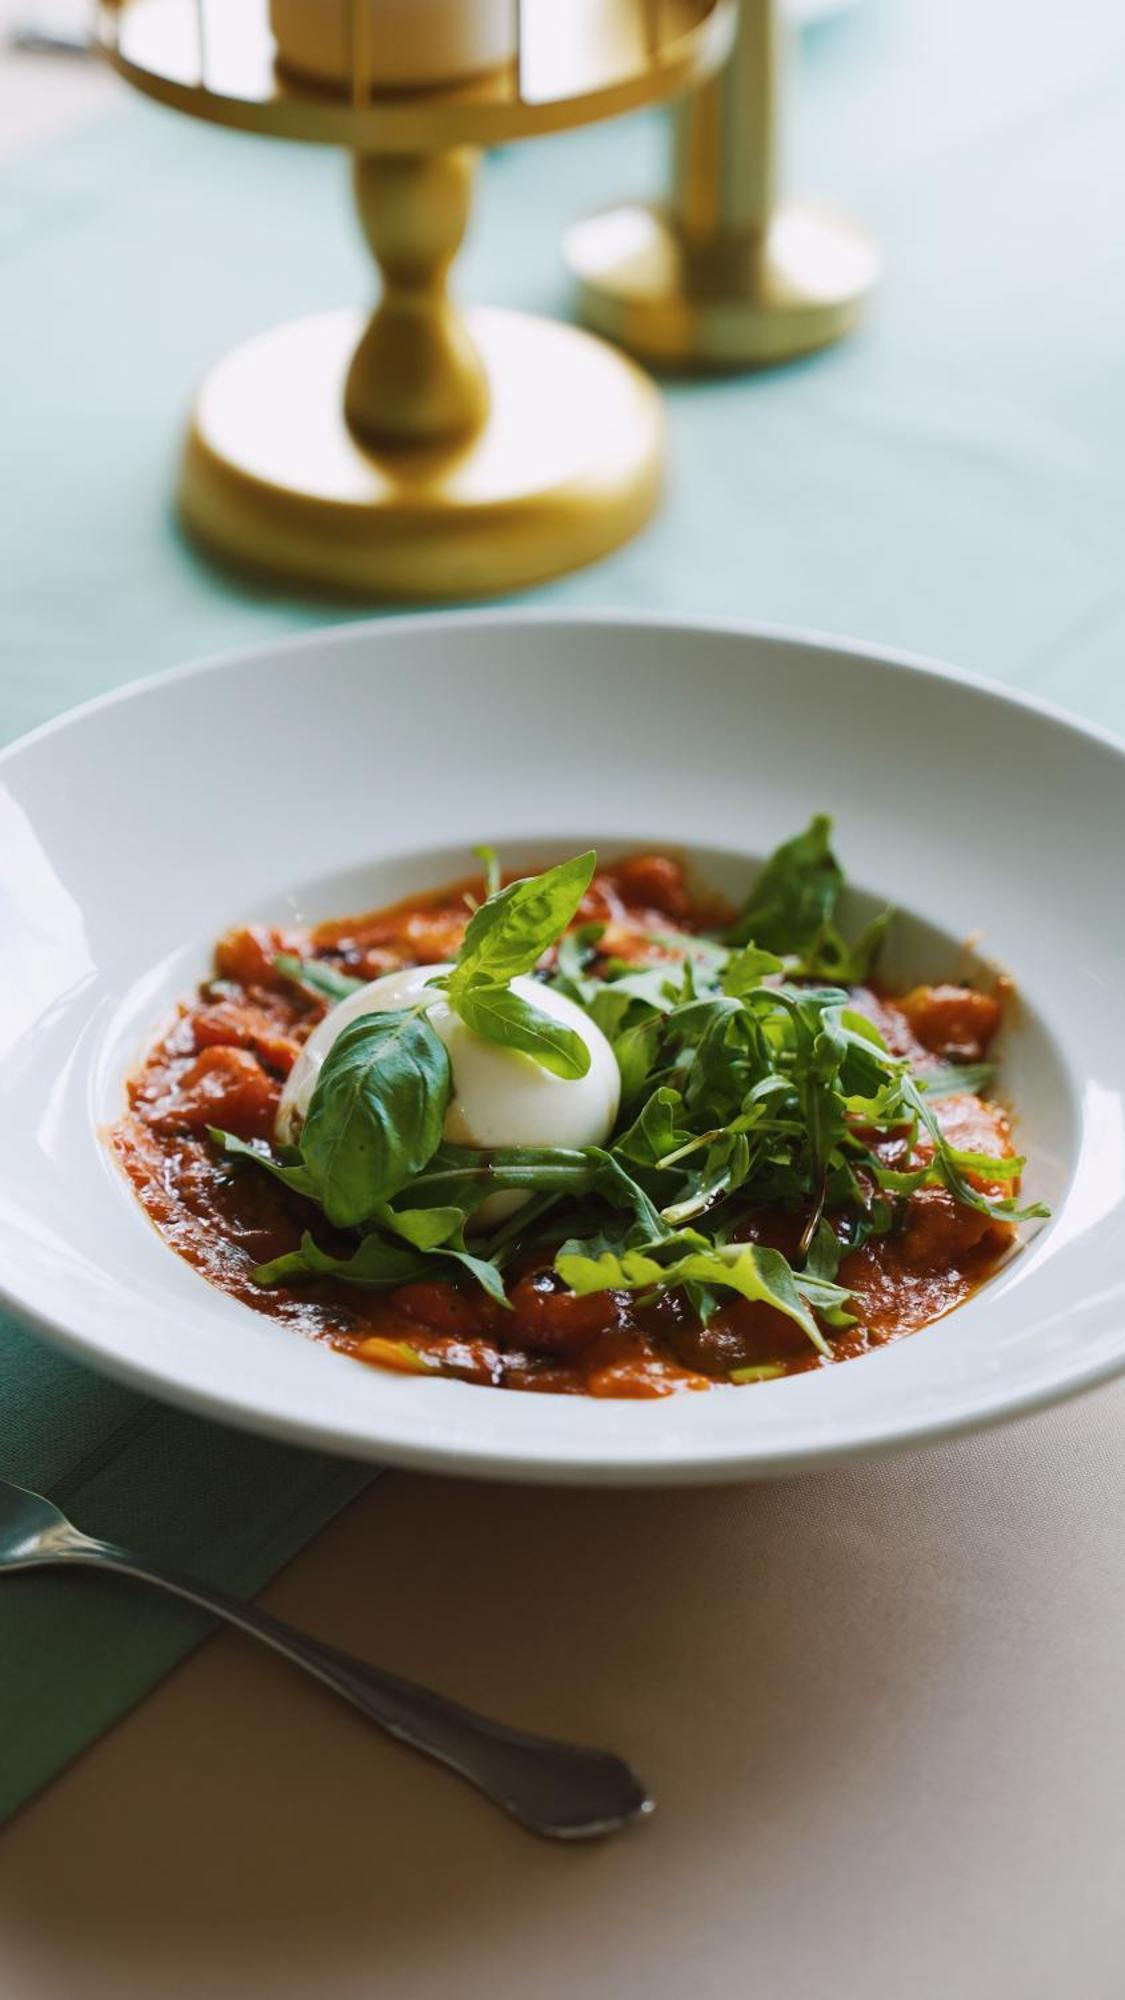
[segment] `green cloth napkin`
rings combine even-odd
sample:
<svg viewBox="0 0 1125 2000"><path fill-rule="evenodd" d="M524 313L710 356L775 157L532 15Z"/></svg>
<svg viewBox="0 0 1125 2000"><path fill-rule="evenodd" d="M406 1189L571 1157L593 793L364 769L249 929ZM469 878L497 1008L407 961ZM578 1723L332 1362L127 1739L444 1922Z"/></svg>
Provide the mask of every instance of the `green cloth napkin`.
<svg viewBox="0 0 1125 2000"><path fill-rule="evenodd" d="M0 1316L0 1468L4 1475L53 1497L87 1532L158 1553L168 1562L238 1594L251 1595L373 1477L372 1471L196 1420L100 1378L37 1343ZM212 1621L167 1596L89 1573L42 1572L15 1577L0 1585L0 1821L128 1709L208 1632Z"/></svg>
<svg viewBox="0 0 1125 2000"><path fill-rule="evenodd" d="M850 207L876 230L888 250L888 281L867 333L799 368L670 389L671 495L653 528L609 561L535 593L542 604L699 611L847 633L936 655L1057 698L1112 727L1125 730L1125 605L1120 586L1120 525L1125 497L1125 270L1108 190L1120 183L1125 82L1125 8L1100 0L1061 13L1046 0L872 0L805 39L791 111L792 179ZM195 377L232 343L283 318L369 295L373 276L349 207L344 163L333 152L227 134L131 100L98 125L0 167L0 740L136 674L355 613L355 609L236 584L200 560L175 533L169 503L184 408ZM0 1472L59 1497L84 1527L155 1552L237 1591L253 1591L371 1475L181 1416L88 1375L0 1321ZM0 1814L7 1813L137 1699L207 1628L191 1612L109 1581L29 1577L0 1587ZM489 158L460 282L467 296L535 310L566 311L559 239L574 214L660 185L666 156L663 122L649 117L533 143Z"/></svg>

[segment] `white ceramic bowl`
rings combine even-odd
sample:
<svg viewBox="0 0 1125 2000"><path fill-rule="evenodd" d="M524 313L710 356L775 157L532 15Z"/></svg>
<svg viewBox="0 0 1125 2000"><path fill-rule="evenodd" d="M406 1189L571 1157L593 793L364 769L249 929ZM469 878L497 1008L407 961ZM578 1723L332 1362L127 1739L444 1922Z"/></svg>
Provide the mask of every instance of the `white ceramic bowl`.
<svg viewBox="0 0 1125 2000"><path fill-rule="evenodd" d="M48 1338L93 1365L200 1412L342 1453L442 1470L558 1481L665 1482L772 1474L962 1431L1046 1403L1125 1367L1125 1043L1121 994L1125 972L1125 751L1059 715L941 668L818 639L665 622L519 615L430 617L349 627L166 674L85 708L13 746L0 761L0 1282L6 1302ZM1050 1200L1054 1217L969 1304L922 1333L835 1369L755 1386L639 1403L518 1395L370 1370L300 1337L213 1289L161 1242L98 1136L120 1111L124 1079L164 1011L203 974L214 937L235 919L337 914L455 876L476 841L499 843L508 861L545 860L594 839L608 851L656 842L704 855L704 871L730 886L817 807L836 814L838 848L857 890L906 911L896 948L901 977L949 972L969 932L1017 978L1023 1003L1002 1051L1004 1087L1018 1106L1031 1190Z"/></svg>

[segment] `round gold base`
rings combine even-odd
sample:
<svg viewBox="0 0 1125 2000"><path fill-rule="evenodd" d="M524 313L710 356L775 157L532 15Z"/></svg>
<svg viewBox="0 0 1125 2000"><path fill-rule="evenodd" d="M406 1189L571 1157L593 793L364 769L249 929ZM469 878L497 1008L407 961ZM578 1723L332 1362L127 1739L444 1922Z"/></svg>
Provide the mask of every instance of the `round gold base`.
<svg viewBox="0 0 1125 2000"><path fill-rule="evenodd" d="M229 561L286 580L382 599L452 599L510 591L592 561L626 540L647 521L659 496L663 455L662 399L645 374L600 341L565 325L484 308L464 316L488 377L489 413L481 431L456 449L397 449L376 454L356 442L344 422L344 379L366 321L362 312L338 311L287 324L246 343L219 362L205 379L194 411L182 465L180 500L184 524L207 548Z"/></svg>
<svg viewBox="0 0 1125 2000"><path fill-rule="evenodd" d="M580 284L580 314L588 325L655 365L671 369L730 369L783 362L830 344L853 329L879 276L881 261L877 245L860 226L829 210L794 204L781 206L758 238L688 247L670 219L657 209L637 204L598 214L571 227L566 240L567 259Z"/></svg>

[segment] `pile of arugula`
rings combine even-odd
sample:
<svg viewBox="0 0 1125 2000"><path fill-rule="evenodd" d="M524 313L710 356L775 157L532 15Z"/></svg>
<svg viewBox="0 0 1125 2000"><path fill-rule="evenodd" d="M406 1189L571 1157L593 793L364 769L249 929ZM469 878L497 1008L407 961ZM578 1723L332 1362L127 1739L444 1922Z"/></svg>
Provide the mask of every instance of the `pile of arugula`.
<svg viewBox="0 0 1125 2000"><path fill-rule="evenodd" d="M491 893L471 917L457 962L442 983L448 1003L474 1031L567 1077L583 1075L590 1059L583 1040L510 989L555 948L547 979L586 1010L612 1043L622 1077L619 1125L606 1148L479 1151L444 1144L441 1133L452 1089L448 1054L421 1007L362 1016L345 1029L324 1061L296 1148L276 1150L212 1129L221 1151L273 1174L349 1237L346 1255L332 1254L306 1231L299 1249L254 1273L264 1287L320 1275L385 1289L425 1276L466 1277L505 1305L505 1268L517 1252L539 1243L565 1284L577 1292L682 1290L705 1323L727 1292L767 1303L795 1321L821 1353L831 1353L824 1330L852 1323L837 1272L844 1251L892 1228L907 1196L922 1185L943 1185L960 1204L1015 1221L1044 1212L975 1185L1017 1180L1024 1162L958 1150L946 1139L932 1106L942 1091L983 1087L985 1066L918 1077L851 1004L846 987L865 979L888 926L885 914L849 945L835 924L843 877L830 846L830 821L820 815L767 861L747 902L723 937L661 931L653 943L683 955L639 967L602 954L603 925L570 928L596 865L592 852L500 890L489 858ZM800 1250L792 1263L777 1250L737 1240L740 1222L765 1205L803 1215ZM359 985L322 962L279 958L279 971L332 1003ZM488 1195L513 1189L529 1197L515 1216L489 1238L471 1235L473 1213ZM923 1131L933 1151L927 1162L889 1169L877 1143L894 1134L908 1162Z"/></svg>

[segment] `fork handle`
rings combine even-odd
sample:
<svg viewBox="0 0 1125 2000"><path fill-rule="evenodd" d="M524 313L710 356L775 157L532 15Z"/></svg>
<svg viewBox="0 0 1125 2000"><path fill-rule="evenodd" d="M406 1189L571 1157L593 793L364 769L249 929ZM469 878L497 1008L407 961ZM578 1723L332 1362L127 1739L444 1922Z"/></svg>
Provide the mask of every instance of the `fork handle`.
<svg viewBox="0 0 1125 2000"><path fill-rule="evenodd" d="M556 1839L575 1840L607 1834L652 1808L644 1787L629 1766L614 1754L517 1731L426 1688L318 1642L251 1605L124 1549L77 1534L58 1551L59 1560L84 1562L158 1587L220 1618L268 1646L342 1696L393 1737L455 1771L528 1829Z"/></svg>

